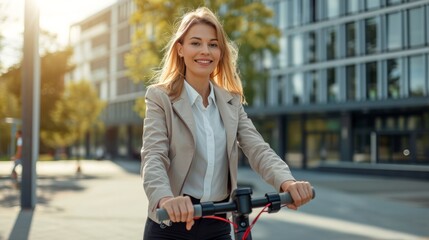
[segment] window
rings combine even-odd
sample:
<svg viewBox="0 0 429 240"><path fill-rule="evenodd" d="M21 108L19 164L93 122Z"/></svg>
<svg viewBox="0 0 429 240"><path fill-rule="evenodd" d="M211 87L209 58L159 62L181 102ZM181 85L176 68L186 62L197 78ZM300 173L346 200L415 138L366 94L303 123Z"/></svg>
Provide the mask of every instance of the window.
<svg viewBox="0 0 429 240"><path fill-rule="evenodd" d="M411 47L420 46L424 44L425 38L425 24L424 9L425 8L421 7L420 8L410 9L408 12L409 19L408 23L409 35L408 33L409 41L409 46Z"/></svg>
<svg viewBox="0 0 429 240"><path fill-rule="evenodd" d="M366 49L366 53L368 54L372 54L377 52L377 22L376 18L370 18L365 21L365 35Z"/></svg>
<svg viewBox="0 0 429 240"><path fill-rule="evenodd" d="M357 13L359 10L359 2L362 0L346 0L348 1L344 1L347 5L347 12L348 14Z"/></svg>
<svg viewBox="0 0 429 240"><path fill-rule="evenodd" d="M300 0L292 0L292 10L293 8L292 15L292 25L295 26L299 26L301 23L301 15L302 17L301 11L301 7L302 1Z"/></svg>
<svg viewBox="0 0 429 240"><path fill-rule="evenodd" d="M288 20L287 16L288 14L287 1L281 1L279 4L280 11L279 9L278 13L279 23L279 28L282 29L286 28L288 25Z"/></svg>
<svg viewBox="0 0 429 240"><path fill-rule="evenodd" d="M356 52L356 44L355 27L355 23L353 22L351 23L347 23L346 26L346 52L348 57L350 57L355 56Z"/></svg>
<svg viewBox="0 0 429 240"><path fill-rule="evenodd" d="M396 12L398 13L387 14L387 48L390 50L398 49L402 47L403 43L402 42L402 23L401 16L402 16L400 12Z"/></svg>
<svg viewBox="0 0 429 240"><path fill-rule="evenodd" d="M309 19L310 17L309 21L312 22L316 22L318 18L317 9L318 6L317 3L318 0L310 0L310 14Z"/></svg>
<svg viewBox="0 0 429 240"><path fill-rule="evenodd" d="M356 100L356 70L355 65L349 65L351 66L346 66L346 85L347 89L346 90L347 100L353 101Z"/></svg>
<svg viewBox="0 0 429 240"><path fill-rule="evenodd" d="M400 89L401 69L401 59L389 59L391 60L387 60L387 85L388 83L387 90L388 98L395 99L400 97Z"/></svg>
<svg viewBox="0 0 429 240"><path fill-rule="evenodd" d="M279 39L280 49L278 56L279 67L282 68L288 66L288 62L289 58L287 52L288 54L288 40L287 36L284 35Z"/></svg>
<svg viewBox="0 0 429 240"><path fill-rule="evenodd" d="M366 0L366 9L368 10L372 10L378 8L380 8L381 4L380 0Z"/></svg>
<svg viewBox="0 0 429 240"><path fill-rule="evenodd" d="M125 56L127 53L128 52L125 52L117 54L117 70L119 71L124 70L126 69L125 62Z"/></svg>
<svg viewBox="0 0 429 240"><path fill-rule="evenodd" d="M130 27L127 25L126 27L119 30L118 35L118 46L122 46L131 42L130 31Z"/></svg>
<svg viewBox="0 0 429 240"><path fill-rule="evenodd" d="M424 65L425 61L424 55L417 55L419 56L414 56L409 58L409 93L411 97L415 97L424 96L426 92L425 79L425 69Z"/></svg>
<svg viewBox="0 0 429 240"><path fill-rule="evenodd" d="M328 98L328 102L333 102L338 101L339 93L339 87L338 82L336 78L336 69L334 68L330 68L328 69L327 70L327 80Z"/></svg>
<svg viewBox="0 0 429 240"><path fill-rule="evenodd" d="M387 1L388 5L393 5L402 3L402 0L389 0Z"/></svg>
<svg viewBox="0 0 429 240"><path fill-rule="evenodd" d="M376 100L377 96L377 62L371 62L366 64L366 82L367 86L366 87L367 91L366 92L368 101L369 100Z"/></svg>
<svg viewBox="0 0 429 240"><path fill-rule="evenodd" d="M317 102L318 84L318 80L317 73L316 71L312 71L308 73L308 80L309 78L308 87L309 99L310 103L315 103Z"/></svg>
<svg viewBox="0 0 429 240"><path fill-rule="evenodd" d="M283 101L283 99L285 96L283 93L283 88L284 90L283 83L283 77L281 74L279 77L278 75L276 82L277 80L277 94L276 105L282 105Z"/></svg>
<svg viewBox="0 0 429 240"><path fill-rule="evenodd" d="M303 82L303 77L302 73L296 73L293 75L292 82L293 98L292 100L294 104L297 104L302 103L303 96L304 96Z"/></svg>
<svg viewBox="0 0 429 240"><path fill-rule="evenodd" d="M327 0L326 4L327 8L327 18L334 18L340 16L340 4L339 0Z"/></svg>
<svg viewBox="0 0 429 240"><path fill-rule="evenodd" d="M335 59L336 55L336 34L334 26L329 28L327 28L325 33L326 45L327 53L326 51L327 57L327 59L330 60Z"/></svg>
<svg viewBox="0 0 429 240"><path fill-rule="evenodd" d="M314 32L309 32L308 35L308 45L307 60L309 63L313 63L317 61L317 57L316 44L317 44L316 33Z"/></svg>
<svg viewBox="0 0 429 240"><path fill-rule="evenodd" d="M293 57L292 55L294 65L301 65L303 62L303 42L302 35L294 35L292 41L293 47L292 52L293 50Z"/></svg>

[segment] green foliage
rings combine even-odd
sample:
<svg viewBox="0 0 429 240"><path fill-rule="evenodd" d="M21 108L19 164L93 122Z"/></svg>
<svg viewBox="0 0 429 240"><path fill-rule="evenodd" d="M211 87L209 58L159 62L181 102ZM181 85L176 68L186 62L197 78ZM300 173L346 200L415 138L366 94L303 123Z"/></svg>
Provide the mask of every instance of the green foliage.
<svg viewBox="0 0 429 240"><path fill-rule="evenodd" d="M41 137L47 145L55 148L67 146L77 141L82 140L85 134L92 128L101 124L98 119L99 116L106 104L98 98L97 92L88 81L81 81L71 83L67 86L64 94L60 100L56 102L53 110L50 115L52 120L53 126L49 129L41 129Z"/></svg>
<svg viewBox="0 0 429 240"><path fill-rule="evenodd" d="M17 97L13 94L11 94L7 88L7 86L4 82L0 82L0 121L5 118L9 117L14 118L19 118L21 112L20 111L19 102Z"/></svg>
<svg viewBox="0 0 429 240"><path fill-rule="evenodd" d="M20 118L20 111L19 102L15 95L14 95L9 92L5 83L0 81L0 144L0 156L6 152L7 154L10 141L14 136L9 136L11 135L10 131L11 125L5 122L5 118Z"/></svg>
<svg viewBox="0 0 429 240"><path fill-rule="evenodd" d="M53 52L49 52L41 58L41 87L40 91L41 95L41 106L40 113L41 117L40 124L41 129L48 130L53 126L53 120L50 115L54 108L56 103L61 99L64 92L64 75L73 68L69 63L69 60L73 53L70 48L61 51Z"/></svg>
<svg viewBox="0 0 429 240"><path fill-rule="evenodd" d="M96 92L92 87L89 82L82 81L77 83L72 83L66 87L64 84L64 75L73 68L68 62L72 54L71 48L53 52L47 51L41 58L41 93L40 126L41 148L58 148L67 146L83 138L84 134L91 128L101 126L97 119L106 104L100 101ZM21 112L21 66L17 65L1 76L0 77L0 119L6 117L19 117Z"/></svg>
<svg viewBox="0 0 429 240"><path fill-rule="evenodd" d="M128 68L128 74L135 82L144 81L147 85L149 80L153 77L154 69L158 68L164 52L164 48L172 35L176 22L173 22L188 11L203 6L207 6L218 15L224 26L226 32L231 39L238 45L240 54L238 63L241 76L247 101L252 104L255 89L258 89L265 84L259 84L267 79L267 74L260 68L255 68L255 59L261 61L263 52L267 51L274 53L279 50L278 41L280 34L279 30L274 26L270 22L273 15L272 11L259 1L239 0L234 1L226 0L172 0L168 1L154 0L135 0L137 9L131 19L131 23L137 27L132 40L132 48L130 52L125 58L125 63ZM141 117L145 113L140 113Z"/></svg>
<svg viewBox="0 0 429 240"><path fill-rule="evenodd" d="M133 110L138 113L141 118L144 118L145 117L146 105L145 100L144 98L140 98L136 100Z"/></svg>

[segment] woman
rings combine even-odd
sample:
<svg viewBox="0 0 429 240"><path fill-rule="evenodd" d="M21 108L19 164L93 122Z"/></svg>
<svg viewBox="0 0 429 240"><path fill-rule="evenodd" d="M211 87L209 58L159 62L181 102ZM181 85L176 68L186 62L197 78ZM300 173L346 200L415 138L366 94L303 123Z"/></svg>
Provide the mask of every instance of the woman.
<svg viewBox="0 0 429 240"><path fill-rule="evenodd" d="M146 94L146 116L144 122L143 145L141 154L144 189L149 200L149 217L146 223L144 239L231 239L229 224L222 221L207 219L193 220L193 203L208 201L228 201L229 195L237 186L238 147L242 149L253 169L278 190L290 192L295 202L289 208L296 209L310 200L312 196L311 185L307 182L295 181L287 165L269 146L259 134L243 109L244 97L240 78L236 70L237 51L227 37L216 16L209 9L202 7L184 15L178 28L167 47L163 62L163 66L156 78L157 82L148 88ZM171 226L160 225L155 214L157 207L166 209L172 222Z"/></svg>

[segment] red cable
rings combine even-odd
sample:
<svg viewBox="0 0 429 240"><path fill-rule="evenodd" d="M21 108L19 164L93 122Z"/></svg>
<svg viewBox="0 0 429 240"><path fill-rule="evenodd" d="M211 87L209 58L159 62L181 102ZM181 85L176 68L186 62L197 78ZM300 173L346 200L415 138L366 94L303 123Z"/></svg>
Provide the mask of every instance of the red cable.
<svg viewBox="0 0 429 240"><path fill-rule="evenodd" d="M270 206L271 206L271 203L266 204L264 207L258 214L247 229L246 230L243 236L242 240L246 240L251 231L251 230L256 223L260 216L263 212L269 212L265 210ZM215 219L229 223L232 225L233 225L235 232L238 228L237 224L227 219L221 217L213 216L204 216L203 218ZM280 207L283 207L287 205L284 205Z"/></svg>
<svg viewBox="0 0 429 240"><path fill-rule="evenodd" d="M238 227L237 224L236 224L233 222L227 219L221 217L213 216L204 216L203 218L215 219L218 220L226 222L231 224L232 225L233 225L235 231Z"/></svg>
<svg viewBox="0 0 429 240"><path fill-rule="evenodd" d="M258 214L252 222L251 224L246 230L243 236L242 240L246 240L251 231L251 230L260 216L263 212L267 212L266 209L267 208L272 204L270 203L266 205L265 206Z"/></svg>

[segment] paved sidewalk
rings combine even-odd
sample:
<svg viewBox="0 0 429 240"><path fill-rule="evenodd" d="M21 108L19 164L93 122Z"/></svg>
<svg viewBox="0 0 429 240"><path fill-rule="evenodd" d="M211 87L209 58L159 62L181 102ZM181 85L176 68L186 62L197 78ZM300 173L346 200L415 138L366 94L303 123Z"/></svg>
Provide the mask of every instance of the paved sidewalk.
<svg viewBox="0 0 429 240"><path fill-rule="evenodd" d="M76 161L37 162L38 177L37 198L37 205L34 211L21 211L19 191L7 177L10 170L10 163L0 162L0 240L9 239L14 240L27 239L42 240L59 239L63 240L108 239L141 239L146 217L146 200L139 175L130 173L118 165L110 161L81 161L82 174L76 174Z"/></svg>
<svg viewBox="0 0 429 240"><path fill-rule="evenodd" d="M14 240L27 239L36 240L127 239L141 239L146 218L147 201L141 185L138 161L107 161L81 160L82 174L76 174L76 161L37 162L38 179L37 198L38 203L34 211L21 211L20 206L19 190L15 188L8 176L12 167L11 162L0 162L0 240L10 239ZM360 240L379 239L394 240L429 239L429 181L419 181L403 179L350 175L293 170L295 178L309 180L316 189L316 199L296 212L284 208L277 214L263 215L253 229L253 240L313 239L332 239ZM254 196L261 196L266 192L274 191L272 187L261 181L260 177L248 168L240 168L238 174L240 186L251 186L254 190ZM258 212L254 211L252 218Z"/></svg>

